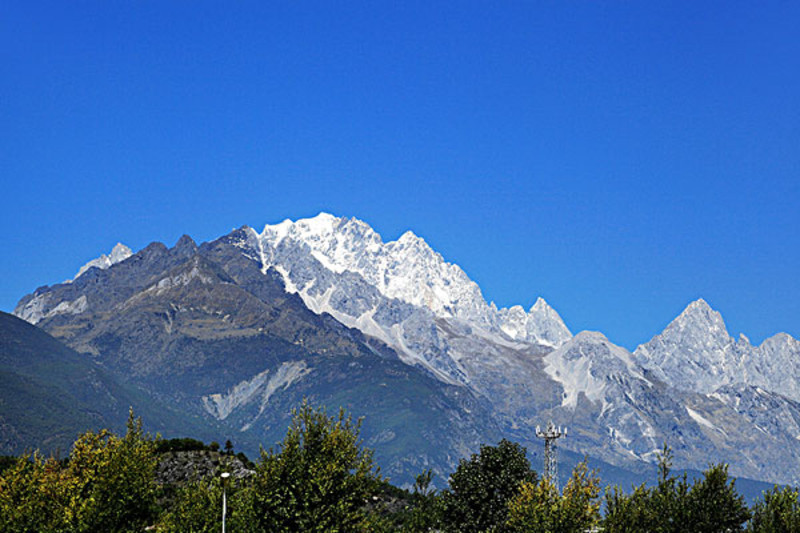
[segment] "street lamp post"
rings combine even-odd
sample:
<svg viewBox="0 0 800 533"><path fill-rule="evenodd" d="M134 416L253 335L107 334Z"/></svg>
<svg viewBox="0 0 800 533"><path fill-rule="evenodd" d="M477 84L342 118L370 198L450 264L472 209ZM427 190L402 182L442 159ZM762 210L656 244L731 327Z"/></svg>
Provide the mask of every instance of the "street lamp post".
<svg viewBox="0 0 800 533"><path fill-rule="evenodd" d="M222 510L222 533L225 533L226 507L226 482L230 475L229 471L221 473L223 493Z"/></svg>

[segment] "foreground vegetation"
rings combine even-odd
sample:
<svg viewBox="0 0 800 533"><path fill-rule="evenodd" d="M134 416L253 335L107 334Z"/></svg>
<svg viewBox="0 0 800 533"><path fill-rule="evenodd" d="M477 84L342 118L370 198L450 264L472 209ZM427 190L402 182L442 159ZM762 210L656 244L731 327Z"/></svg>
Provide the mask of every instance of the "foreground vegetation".
<svg viewBox="0 0 800 533"><path fill-rule="evenodd" d="M105 431L86 433L78 438L69 457L61 461L34 453L0 462L0 532L140 532L146 529L164 532L219 532L223 491L227 499L227 530L231 532L363 532L401 531L578 533L599 527L608 532L800 532L800 505L796 489L775 487L749 510L724 465L711 465L697 481L671 475L671 452L665 447L660 457L658 481L653 487L640 486L625 494L617 486L601 493L598 475L581 462L561 491L531 468L524 447L505 440L462 460L449 479L449 489L437 493L431 489L432 472L420 473L411 492L388 485L373 462L372 453L359 442L360 424L341 411L335 417L304 403L295 413L286 436L276 450L263 450L255 464L240 456L252 469L247 474L224 479L218 474L227 468L223 461L217 474L183 484L176 492L157 483L155 474L160 454L173 451L208 450L218 453L220 446L187 439L167 441L147 435L131 412L124 437ZM222 456L233 458L232 446L228 441Z"/></svg>

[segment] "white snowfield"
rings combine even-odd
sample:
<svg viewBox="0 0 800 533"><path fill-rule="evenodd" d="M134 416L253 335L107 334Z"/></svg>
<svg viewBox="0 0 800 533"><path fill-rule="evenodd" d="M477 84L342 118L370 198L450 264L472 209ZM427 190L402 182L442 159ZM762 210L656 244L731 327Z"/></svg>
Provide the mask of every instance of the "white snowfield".
<svg viewBox="0 0 800 533"><path fill-rule="evenodd" d="M572 335L557 313L540 297L527 314L521 306L499 309L485 301L477 284L457 265L446 262L442 256L429 247L425 241L408 230L397 240L384 243L380 236L369 225L355 218L340 218L323 212L315 217L294 222L287 220L275 225L267 225L258 237L262 246L272 251L276 266L282 264L280 254L281 246L286 240L294 246L304 244L309 248L311 256L332 273L339 274L346 272L356 273L387 298L399 300L430 311L437 317L460 319L519 340L525 340L555 347L570 339ZM304 290L290 279L300 293Z"/></svg>

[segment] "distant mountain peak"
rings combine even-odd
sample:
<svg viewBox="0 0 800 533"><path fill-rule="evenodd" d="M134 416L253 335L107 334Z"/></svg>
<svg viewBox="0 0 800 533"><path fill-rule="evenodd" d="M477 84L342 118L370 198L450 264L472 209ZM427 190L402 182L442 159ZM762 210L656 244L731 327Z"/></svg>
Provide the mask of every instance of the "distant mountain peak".
<svg viewBox="0 0 800 533"><path fill-rule="evenodd" d="M706 343L711 339L718 345L725 345L732 342L725 323L720 313L712 308L706 301L701 298L690 303L681 314L668 325L665 332L671 332L676 335L690 336L699 331L704 333L707 338Z"/></svg>
<svg viewBox="0 0 800 533"><path fill-rule="evenodd" d="M702 298L698 298L690 303L687 307L687 309L713 310L711 307L706 300Z"/></svg>
<svg viewBox="0 0 800 533"><path fill-rule="evenodd" d="M527 328L529 336L536 338L553 347L557 347L570 339L572 335L570 331L564 323L561 317L554 308L549 305L542 297L538 297L536 301L527 314Z"/></svg>
<svg viewBox="0 0 800 533"><path fill-rule="evenodd" d="M131 249L127 246L119 242L112 248L111 254L110 252L109 257L113 264L114 263L119 262L123 260L132 255Z"/></svg>
<svg viewBox="0 0 800 533"><path fill-rule="evenodd" d="M410 230L406 230L397 241L399 243L411 243L428 246L423 239Z"/></svg>
<svg viewBox="0 0 800 533"><path fill-rule="evenodd" d="M78 278L88 270L93 267L105 269L126 259L133 255L132 250L127 246L118 242L112 249L108 255L104 254L97 258L88 262L81 267L73 279L68 281L71 282Z"/></svg>
<svg viewBox="0 0 800 533"><path fill-rule="evenodd" d="M704 299L700 298L687 305L683 312L678 316L677 320L697 320L712 323L716 323L723 322L720 313L712 308Z"/></svg>
<svg viewBox="0 0 800 533"><path fill-rule="evenodd" d="M534 304L531 308L531 312L532 311L539 308L546 307L550 307L549 305L544 298L540 296L541 297L537 297L537 299Z"/></svg>
<svg viewBox="0 0 800 533"><path fill-rule="evenodd" d="M741 358L734 339L730 337L721 314L701 298L690 303L679 316L669 323L662 333L653 337L650 341L638 347L634 353L638 361L644 366L653 370L659 378L680 389L709 393L720 386L731 382L731 374L734 368L738 368Z"/></svg>

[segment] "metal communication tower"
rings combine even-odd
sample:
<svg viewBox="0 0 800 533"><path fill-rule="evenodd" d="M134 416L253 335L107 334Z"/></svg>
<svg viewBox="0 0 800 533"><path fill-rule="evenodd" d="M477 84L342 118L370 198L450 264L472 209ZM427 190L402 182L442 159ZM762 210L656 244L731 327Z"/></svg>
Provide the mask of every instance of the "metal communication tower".
<svg viewBox="0 0 800 533"><path fill-rule="evenodd" d="M536 436L545 440L545 445L544 464L545 476L548 477L558 491L557 462L556 440L561 437L567 435L567 428L555 427L551 420L546 428L543 432L538 425L536 428Z"/></svg>

